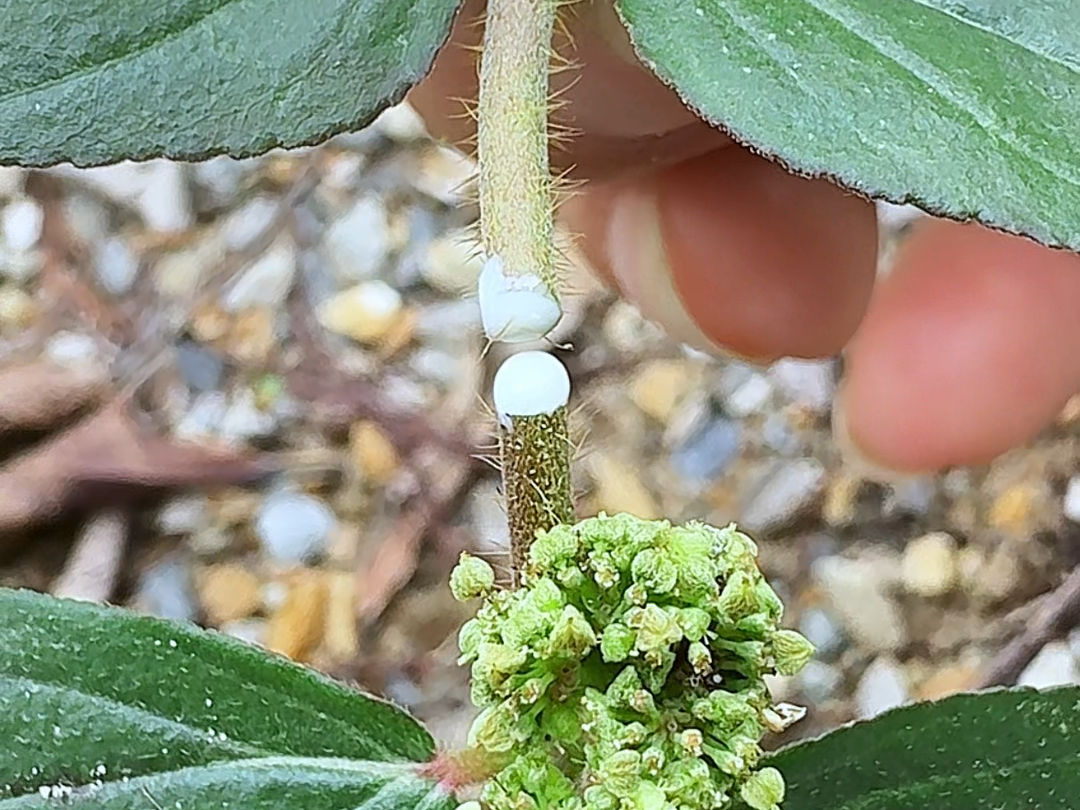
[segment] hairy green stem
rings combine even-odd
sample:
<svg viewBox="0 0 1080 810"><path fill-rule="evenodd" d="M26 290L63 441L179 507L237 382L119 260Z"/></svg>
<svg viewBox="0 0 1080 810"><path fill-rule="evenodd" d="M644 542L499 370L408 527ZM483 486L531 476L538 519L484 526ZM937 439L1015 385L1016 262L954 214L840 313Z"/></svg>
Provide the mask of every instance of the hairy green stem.
<svg viewBox="0 0 1080 810"><path fill-rule="evenodd" d="M528 549L538 532L546 531L556 525L574 523L570 478L571 444L568 433L566 408L562 407L550 414L513 418L511 427L500 427L501 459L503 482L509 517L514 584L518 584L527 561Z"/></svg>
<svg viewBox="0 0 1080 810"><path fill-rule="evenodd" d="M554 299L558 299L557 251L554 240L553 187L548 155L548 96L552 41L559 0L489 0L481 61L478 109L478 152L481 238L487 256L499 256L508 276L532 276L540 280ZM509 521L514 584L520 582L528 549L538 532L574 519L570 483L570 449L566 408L561 407L548 414L521 417L510 414L500 429L503 481Z"/></svg>
<svg viewBox="0 0 1080 810"><path fill-rule="evenodd" d="M534 274L544 282L552 296L558 298L554 236L552 183L548 154L548 80L557 0L488 0L480 76L478 110L478 140L480 227L485 253L502 257L508 275Z"/></svg>

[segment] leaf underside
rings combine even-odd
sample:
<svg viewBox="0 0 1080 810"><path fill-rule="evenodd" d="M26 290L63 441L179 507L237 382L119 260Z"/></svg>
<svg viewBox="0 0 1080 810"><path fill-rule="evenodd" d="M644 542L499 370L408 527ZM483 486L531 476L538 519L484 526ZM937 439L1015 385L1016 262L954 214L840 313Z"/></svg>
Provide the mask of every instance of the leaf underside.
<svg viewBox="0 0 1080 810"><path fill-rule="evenodd" d="M1080 7L1076 0L653 0L615 0L641 57L696 110L749 147L774 157L796 172L832 178L861 193L902 203L911 201L932 212L962 220L972 219L1055 246L1080 250Z"/></svg>
<svg viewBox="0 0 1080 810"><path fill-rule="evenodd" d="M769 757L769 763L782 771L789 789L782 810L963 810L1030 807L1042 810L1075 810L1080 796L1080 688L1070 687L1041 692L1026 688L955 697L894 710L869 721L842 728L820 738L788 747Z"/></svg>
<svg viewBox="0 0 1080 810"><path fill-rule="evenodd" d="M6 0L0 4L0 28L5 34L0 54L0 163L41 166L70 161L79 166L164 156L176 159L197 159L224 152L239 157L317 142L331 135L364 126L426 73L449 31L457 0L171 0L167 3L138 0Z"/></svg>
<svg viewBox="0 0 1080 810"><path fill-rule="evenodd" d="M429 760L434 740L414 719L388 703L349 689L309 670L225 636L116 609L55 599L26 591L0 591L0 810L38 806L65 795L89 808L153 807L146 794L162 807L205 808L392 808L422 805L429 810L443 810L450 797L415 775L413 763Z"/></svg>

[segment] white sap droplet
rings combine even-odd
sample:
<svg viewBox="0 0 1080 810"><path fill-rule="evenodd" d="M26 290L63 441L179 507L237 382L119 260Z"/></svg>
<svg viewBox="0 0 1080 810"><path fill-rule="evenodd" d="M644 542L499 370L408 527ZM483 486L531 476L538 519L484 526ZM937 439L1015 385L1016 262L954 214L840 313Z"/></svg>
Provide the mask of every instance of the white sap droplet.
<svg viewBox="0 0 1080 810"><path fill-rule="evenodd" d="M551 331L561 318L561 307L541 279L533 273L519 276L507 273L501 256L491 256L485 262L478 281L478 298L484 330L489 339L512 343L524 342L541 339Z"/></svg>
<svg viewBox="0 0 1080 810"><path fill-rule="evenodd" d="M563 364L551 354L540 351L528 351L513 355L502 364L496 373L493 386L494 405L501 423L508 425L510 418L551 413L568 403L570 388L569 376Z"/></svg>

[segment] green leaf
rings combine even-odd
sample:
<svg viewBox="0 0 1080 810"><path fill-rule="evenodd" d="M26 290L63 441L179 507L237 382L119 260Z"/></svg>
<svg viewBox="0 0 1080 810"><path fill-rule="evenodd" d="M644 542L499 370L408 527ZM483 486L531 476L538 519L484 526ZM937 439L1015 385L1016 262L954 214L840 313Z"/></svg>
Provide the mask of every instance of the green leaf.
<svg viewBox="0 0 1080 810"><path fill-rule="evenodd" d="M84 787L103 781L109 786L107 806L147 805L122 784L144 785L153 793L184 789L213 795L213 785L250 791L236 806L261 806L259 796L293 772L298 775L297 790L323 797L342 796L340 807L357 807L367 794L393 781L393 790L426 791L431 785L411 784L407 769L377 769L363 760L397 763L428 761L433 753L433 740L421 725L398 708L229 637L116 609L56 599L27 591L0 590L0 773L0 809L33 801L42 786ZM311 807L339 807L327 798L312 802Z"/></svg>
<svg viewBox="0 0 1080 810"><path fill-rule="evenodd" d="M410 770L398 764L293 757L265 758L181 769L127 780L105 781L107 775L84 786L49 785L37 793L0 801L0 810L24 810L62 807L69 803L88 810L201 810L236 808L240 810L452 810L456 804L448 793L417 777Z"/></svg>
<svg viewBox="0 0 1080 810"><path fill-rule="evenodd" d="M787 748L769 757L767 762L782 772L788 787L783 810L955 810L1032 807L1041 810L1074 810L1080 791L1080 689L1072 687L1040 692L1027 688L960 696L906 707Z"/></svg>
<svg viewBox="0 0 1080 810"><path fill-rule="evenodd" d="M861 192L899 202L915 202L930 211L962 219L971 218L1057 246L1080 249L1080 67L1080 3L1071 0L631 0L615 0L641 56L704 117L730 131L739 140L804 174L831 177Z"/></svg>
<svg viewBox="0 0 1080 810"><path fill-rule="evenodd" d="M425 74L448 33L457 0L171 0L167 3L138 0L5 0L0 6L0 30L6 32L0 54L0 164L48 165L63 161L86 165L159 156L190 160L220 153L246 157L277 146L290 147L316 142L332 134L363 127Z"/></svg>

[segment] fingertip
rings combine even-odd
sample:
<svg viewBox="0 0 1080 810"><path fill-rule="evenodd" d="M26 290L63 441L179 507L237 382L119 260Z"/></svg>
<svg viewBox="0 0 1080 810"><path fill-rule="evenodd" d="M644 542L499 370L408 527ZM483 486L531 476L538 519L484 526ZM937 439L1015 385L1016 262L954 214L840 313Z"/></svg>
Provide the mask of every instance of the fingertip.
<svg viewBox="0 0 1080 810"><path fill-rule="evenodd" d="M910 473L988 462L1001 453L1032 440L1056 415L1080 384L1080 257L976 226L932 220L920 224L900 251L891 274L881 282L865 318L846 354L846 379L838 398L836 434L873 466Z"/></svg>

